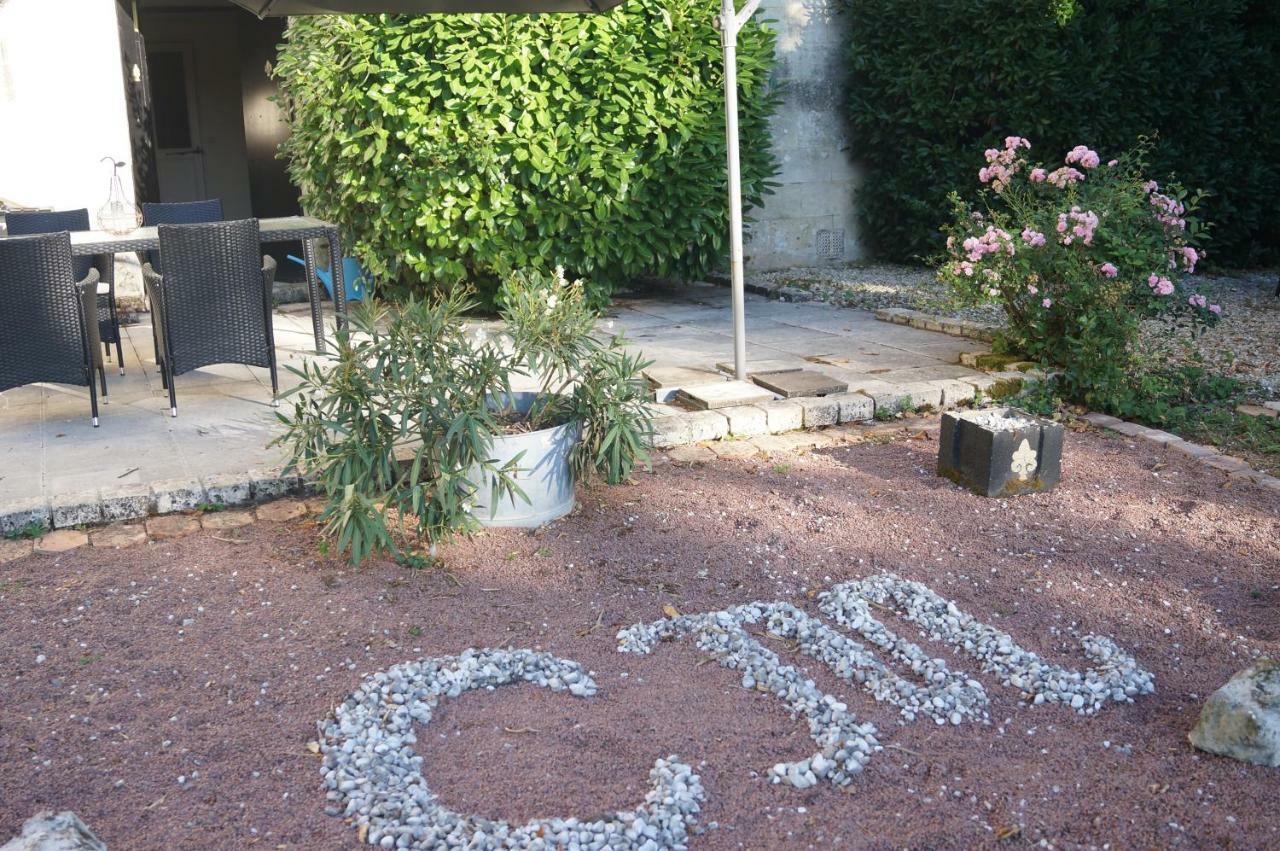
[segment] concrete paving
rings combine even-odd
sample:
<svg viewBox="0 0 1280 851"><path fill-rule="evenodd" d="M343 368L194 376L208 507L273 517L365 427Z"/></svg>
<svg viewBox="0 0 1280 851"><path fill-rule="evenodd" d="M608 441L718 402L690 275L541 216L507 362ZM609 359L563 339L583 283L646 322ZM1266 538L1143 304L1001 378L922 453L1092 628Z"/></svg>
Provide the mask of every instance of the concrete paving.
<svg viewBox="0 0 1280 851"><path fill-rule="evenodd" d="M278 432L267 370L236 365L213 366L177 377L178 418L171 418L154 359L150 324L125 326L125 376L120 376L114 362L108 365L109 402L101 407L100 428L91 427L87 388L39 384L0 393L0 505L131 486L147 488L157 482L242 474L249 470L270 470L284 463L284 453L267 445ZM980 374L957 364L960 352L985 348L973 341L878 321L870 313L822 305L785 303L749 295L747 303L750 360L815 369L848 383L852 390ZM697 285L617 300L601 330L625 333L631 344L657 365L715 370L716 364L733 358L728 290L710 285ZM284 367L316 357L308 312L285 308L274 315L282 390L296 381Z"/></svg>

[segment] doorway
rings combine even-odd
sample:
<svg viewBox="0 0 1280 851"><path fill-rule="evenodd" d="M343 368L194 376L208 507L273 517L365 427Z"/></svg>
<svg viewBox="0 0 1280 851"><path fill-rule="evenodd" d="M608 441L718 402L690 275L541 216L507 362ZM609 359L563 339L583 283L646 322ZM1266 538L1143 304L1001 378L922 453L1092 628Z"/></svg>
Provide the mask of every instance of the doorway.
<svg viewBox="0 0 1280 851"><path fill-rule="evenodd" d="M159 201L176 202L201 200L207 197L204 152L200 142L200 124L197 100L192 46L183 44L160 44L147 47L147 61L151 77L151 93L154 113Z"/></svg>

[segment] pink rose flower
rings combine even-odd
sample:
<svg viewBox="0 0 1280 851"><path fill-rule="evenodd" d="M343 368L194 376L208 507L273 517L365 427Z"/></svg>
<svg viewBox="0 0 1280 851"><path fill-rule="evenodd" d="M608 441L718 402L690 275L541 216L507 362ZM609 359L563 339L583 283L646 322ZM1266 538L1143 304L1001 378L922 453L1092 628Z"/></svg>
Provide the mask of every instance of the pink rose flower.
<svg viewBox="0 0 1280 851"><path fill-rule="evenodd" d="M1222 310L1220 305L1214 304L1210 304L1208 308L1210 312L1216 315L1221 315Z"/></svg>
<svg viewBox="0 0 1280 851"><path fill-rule="evenodd" d="M1045 169L1037 167L1031 170L1029 177L1032 182L1040 183L1045 181L1047 176Z"/></svg>
<svg viewBox="0 0 1280 851"><path fill-rule="evenodd" d="M1034 295L1038 294L1038 288L1033 284L1027 284L1027 290L1029 294Z"/></svg>
<svg viewBox="0 0 1280 851"><path fill-rule="evenodd" d="M1113 263L1108 262L1101 264L1100 271L1106 278L1115 278L1118 274L1118 269Z"/></svg>
<svg viewBox="0 0 1280 851"><path fill-rule="evenodd" d="M1052 299L1047 297L1042 300L1042 307L1047 309L1051 307L1053 303Z"/></svg>
<svg viewBox="0 0 1280 851"><path fill-rule="evenodd" d="M1193 294L1188 298L1188 302L1192 307L1205 308L1207 305L1207 298L1201 294Z"/></svg>

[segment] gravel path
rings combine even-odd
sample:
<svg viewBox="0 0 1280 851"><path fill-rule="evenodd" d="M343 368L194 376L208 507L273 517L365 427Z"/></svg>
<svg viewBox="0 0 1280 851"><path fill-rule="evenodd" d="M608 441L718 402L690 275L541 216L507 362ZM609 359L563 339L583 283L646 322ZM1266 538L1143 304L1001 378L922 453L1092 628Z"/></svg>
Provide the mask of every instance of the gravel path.
<svg viewBox="0 0 1280 851"><path fill-rule="evenodd" d="M1162 322L1145 323L1140 348L1144 354L1183 358L1188 344L1214 368L1250 383L1258 398L1280 398L1280 298L1276 298L1277 274L1273 269L1219 276L1198 276L1199 291L1223 307L1224 319L1218 326L1194 340L1185 330L1173 330ZM749 275L752 282L774 287L795 287L831 303L872 310L891 307L903 307L942 315L1000 324L1005 320L1003 310L994 304L963 309L955 304L949 288L936 280L930 270L920 267L871 264L845 268L799 268Z"/></svg>
<svg viewBox="0 0 1280 851"><path fill-rule="evenodd" d="M533 818L632 811L645 797L656 760L675 754L700 776L706 799L689 832L690 849L995 847L1000 836L1059 847L1266 847L1280 844L1280 824L1274 816L1275 771L1196 753L1185 741L1204 697L1256 654L1280 655L1280 526L1274 497L1149 447L1091 433L1068 437L1062 485L1052 493L988 502L933 476L934 442L910 439L688 468L667 464L628 487L584 493L580 512L538 533L496 532L448 548L448 574L380 563L356 572L319 554L314 527L266 524L127 550L30 557L0 566L0 839L39 808L74 808L112 848L354 849L357 831L325 812L317 724L360 685L364 675L412 659L506 645L580 662L598 688L581 696L522 683L442 700L414 745L431 788L451 810L523 823ZM1156 692L1085 715L1065 705L1031 706L993 675L879 607L875 617L986 690L988 723L905 723L901 707L839 678L788 641L756 637L877 731L880 746L847 786L774 784L769 771L815 753L809 728L775 696L742 689L742 674L713 663L691 638L658 643L647 655L618 653L617 630L671 616L718 610L756 600L786 602L827 623L819 591L887 572L922 583L1054 664L1084 668L1083 636L1108 635L1154 677Z"/></svg>

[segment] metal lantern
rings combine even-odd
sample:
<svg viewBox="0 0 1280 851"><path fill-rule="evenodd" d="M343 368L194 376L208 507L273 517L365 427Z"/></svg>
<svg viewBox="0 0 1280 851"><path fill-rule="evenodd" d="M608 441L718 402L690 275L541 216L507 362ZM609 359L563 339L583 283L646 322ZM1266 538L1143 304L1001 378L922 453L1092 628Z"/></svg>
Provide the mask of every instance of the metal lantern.
<svg viewBox="0 0 1280 851"><path fill-rule="evenodd" d="M102 160L112 162L113 172L109 187L108 201L97 211L97 223L101 229L113 234L128 234L140 227L143 217L137 206L126 199L119 173L120 168L126 166L124 162L115 160L111 157L104 157Z"/></svg>

